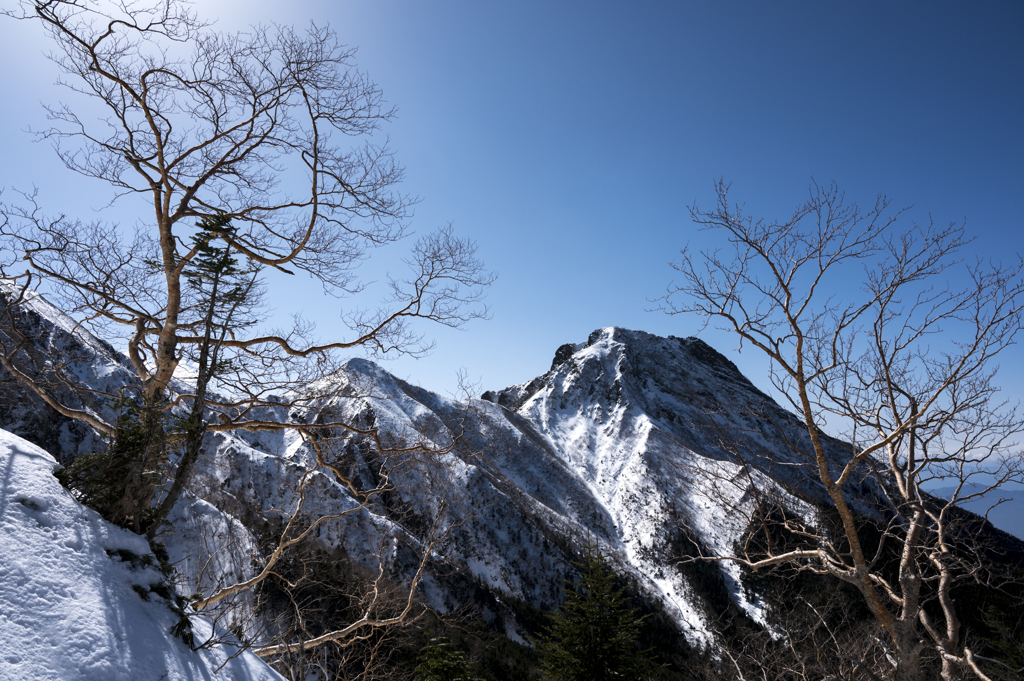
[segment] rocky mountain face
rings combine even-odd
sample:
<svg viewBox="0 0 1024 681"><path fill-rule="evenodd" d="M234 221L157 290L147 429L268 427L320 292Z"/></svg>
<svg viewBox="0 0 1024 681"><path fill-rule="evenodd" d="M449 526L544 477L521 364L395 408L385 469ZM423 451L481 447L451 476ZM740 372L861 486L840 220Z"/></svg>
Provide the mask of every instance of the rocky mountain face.
<svg viewBox="0 0 1024 681"><path fill-rule="evenodd" d="M10 353L18 365L40 382L65 405L111 418L112 413L108 404L96 395L71 389L68 382L76 382L102 393L116 393L125 386L131 385L133 372L127 359L106 342L98 339L33 291L21 291L0 280L0 313L5 323L0 326L0 342L5 353ZM81 454L102 446L93 430L79 421L64 418L4 369L0 368L0 423L4 429L19 435L42 447L63 463ZM20 296L24 298L17 306L9 307L7 302ZM12 333L8 314L20 334Z"/></svg>
<svg viewBox="0 0 1024 681"><path fill-rule="evenodd" d="M698 649L716 644L716 618L726 606L764 625L766 602L733 565L714 562L698 572L680 565L680 558L698 551L729 552L748 530L755 494L770 493L781 512L819 524L827 499L807 456L806 435L797 419L761 392L727 359L697 338L662 338L638 331L609 328L594 331L584 343L558 347L550 371L532 381L483 394L480 400L456 401L405 383L367 360L351 359L338 372L294 395L282 395L259 418L281 422L342 422L379 432L385 452L364 436L340 430L323 437L330 467L323 466L310 442L290 430L207 434L204 456L161 541L168 546L182 592L211 591L218 585L251 576L284 511L296 508L302 494L302 518L335 517L318 525L309 540L328 555L372 572L382 566L395 583L409 582L425 551L431 558L420 594L439 613L471 610L514 641L523 641L530 629L523 610L555 608L579 545L596 543L647 603ZM31 307L39 357L70 357L79 380L109 390L112 382L131 383L124 360L111 347L68 325L60 313L38 298ZM0 425L66 458L98 444L91 434L12 388L8 380L0 397ZM884 497L866 473L854 488L856 510L869 517L885 514ZM268 630L260 604L244 593L232 605L256 613L248 625L255 637ZM392 483L387 492L365 499L358 490L373 488L384 476ZM828 440L838 462L843 444Z"/></svg>

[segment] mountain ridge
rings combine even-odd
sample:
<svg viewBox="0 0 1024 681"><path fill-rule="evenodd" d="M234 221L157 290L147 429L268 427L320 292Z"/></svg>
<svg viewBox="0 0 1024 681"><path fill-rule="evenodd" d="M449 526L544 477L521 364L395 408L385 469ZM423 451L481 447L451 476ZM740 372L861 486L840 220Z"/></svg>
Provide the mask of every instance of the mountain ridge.
<svg viewBox="0 0 1024 681"><path fill-rule="evenodd" d="M379 558L391 580L407 582L423 550L435 551L421 594L427 604L441 614L472 607L489 625L516 641L525 641L530 628L509 602L549 611L560 603L562 581L573 573L576 546L593 540L644 600L664 613L694 650L716 646L721 608L730 606L757 625L768 629L768 605L738 567L728 562L714 563L697 574L681 565L680 543L729 554L745 534L752 509L751 483L773 492L785 511L811 524L822 522L828 499L807 454L806 435L799 420L755 387L733 363L698 338L658 337L647 332L608 327L592 332L584 343L560 345L549 370L537 378L461 402L402 381L368 359L350 358L332 375L262 407L265 421L313 423L341 422L379 430L383 442L399 447L418 442L440 450L437 455L380 453L368 439L349 432L327 433L338 470L369 485L386 468L396 485L388 497L363 505L331 471L317 469L312 447L291 431L208 433L201 462L173 516L178 522L163 539L179 564L178 583L182 592L208 591L227 578L252 576L271 512L294 504L297 481L312 474L315 514L350 514L322 524L310 541L369 569ZM882 517L885 501L877 482L866 473L852 488L854 507L866 517ZM429 548L417 531L418 521L445 507L443 541ZM72 432L57 443L68 458L94 440L67 430L67 421L52 415L47 431ZM40 351L74 341L74 331L51 323ZM250 622L265 616L253 600L241 596L230 607L250 611ZM844 452L842 443L826 440L837 466ZM480 602L474 584L492 595Z"/></svg>

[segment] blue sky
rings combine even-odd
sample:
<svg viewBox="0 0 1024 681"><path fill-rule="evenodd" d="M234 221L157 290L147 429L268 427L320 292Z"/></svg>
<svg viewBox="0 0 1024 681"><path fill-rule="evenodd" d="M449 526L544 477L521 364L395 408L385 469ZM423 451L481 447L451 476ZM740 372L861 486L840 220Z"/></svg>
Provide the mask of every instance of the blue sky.
<svg viewBox="0 0 1024 681"><path fill-rule="evenodd" d="M254 2L215 0L196 7L226 30L261 21L331 23L345 43L359 46L358 61L400 111L387 133L407 173L404 190L421 197L412 226L422 233L446 223L478 242L481 256L500 274L488 297L493 317L458 331L428 330L438 345L428 359L386 362L387 369L438 392L453 390L460 366L486 390L528 380L546 370L559 344L583 341L594 328L615 325L679 337L695 334L701 321L649 311L674 277L669 265L683 245L711 243L689 222L688 205L711 205L715 178L733 182L733 196L757 216L784 217L805 197L810 180L836 181L849 197L865 205L884 192L914 220L963 221L977 237L970 255L1008 260L1024 249L1024 5L1019 2L492 2L399 0ZM39 185L43 198L69 212L102 207L106 189L66 174L45 145L33 145L22 129L42 125L40 105L66 96L50 85L55 77L40 55L46 44L31 27L4 21L0 23L0 49L7 95L0 111L0 187ZM285 314L300 298L324 336L331 335L335 310L296 290L277 290L273 302ZM736 362L762 386L764 366L751 351L736 355L732 338L710 332L701 335ZM399 248L368 263L367 275L377 278L401 256ZM1005 385L1024 367L1019 349L1002 360Z"/></svg>

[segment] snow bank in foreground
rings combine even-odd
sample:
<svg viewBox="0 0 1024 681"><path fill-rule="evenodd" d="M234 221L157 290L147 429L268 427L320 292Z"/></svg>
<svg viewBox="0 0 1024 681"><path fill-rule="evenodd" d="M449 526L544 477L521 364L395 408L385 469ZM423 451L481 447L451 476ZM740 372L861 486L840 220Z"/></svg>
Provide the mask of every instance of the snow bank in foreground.
<svg viewBox="0 0 1024 681"><path fill-rule="evenodd" d="M103 521L98 514L75 501L51 474L57 462L40 448L0 429L0 678L7 680L95 680L138 679L193 680L206 679L279 681L283 678L250 652L228 660L238 649L224 645L195 652L167 632L178 618L155 593L146 601L137 593L159 582L160 574L153 568L131 563L130 554L143 555L150 553L145 539ZM211 638L212 626L201 617L192 617L196 645Z"/></svg>

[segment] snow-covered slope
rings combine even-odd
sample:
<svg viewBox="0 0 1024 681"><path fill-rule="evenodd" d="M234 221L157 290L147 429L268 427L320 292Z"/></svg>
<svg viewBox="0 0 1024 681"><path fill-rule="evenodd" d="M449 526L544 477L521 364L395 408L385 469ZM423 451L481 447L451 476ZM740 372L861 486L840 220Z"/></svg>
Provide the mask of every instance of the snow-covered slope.
<svg viewBox="0 0 1024 681"><path fill-rule="evenodd" d="M228 644L195 651L168 632L179 618L153 589L162 579L145 539L109 524L73 499L51 474L57 462L47 452L6 431L0 431L0 626L0 679L29 681L176 679L278 680L282 678L249 651L228 659L239 650ZM192 616L195 646L207 641L215 634L212 625L201 617Z"/></svg>
<svg viewBox="0 0 1024 681"><path fill-rule="evenodd" d="M814 510L805 500L821 496L798 446L789 452L771 444L784 440L800 443L799 424L755 388L729 361L697 339L661 338L640 332L608 327L594 332L585 343L560 347L551 370L536 380L486 395L531 426L582 487L604 522L587 525L612 550L625 570L669 611L694 644L710 644L712 633L704 598L677 567L679 556L674 546L682 540L719 552L730 552L747 528L745 520L753 509L749 491L753 480L763 488L773 488L790 509L814 523ZM763 616L757 598L739 587L739 570L727 564L719 564L720 578L735 603L757 621ZM761 420L755 414L769 412L773 418ZM726 424L733 438L725 440Z"/></svg>
<svg viewBox="0 0 1024 681"><path fill-rule="evenodd" d="M318 463L312 442L289 430L207 434L202 460L160 540L168 546L182 593L210 593L221 585L252 576L286 518L304 498L302 522L329 516L308 539L333 560L345 560L375 575L381 569L395 584L407 583L424 554L432 559L420 595L441 613L468 607L516 640L525 632L508 602L517 600L542 610L556 607L578 546L594 541L639 589L650 605L664 612L694 646L712 645L723 602L732 604L756 621L764 621L764 607L757 593L742 586L739 570L723 562L704 567L698 578L679 563L695 550L730 552L747 530L753 507L752 486L771 493L784 510L816 525L826 497L807 456L806 433L795 418L754 387L728 360L698 339L662 338L642 332L608 328L595 331L585 342L559 347L550 371L534 380L464 402L448 399L397 379L370 361L353 358L333 375L260 409L261 421L311 424L342 423L377 432L381 443L344 429L316 430L323 460ZM39 302L35 309L41 338L54 348L72 347L83 358L92 349L103 366L120 364L98 340L79 337ZM219 612L258 644L273 634L272 618L243 593ZM881 513L882 498L867 478L853 486L853 507L867 516ZM83 447L66 422L50 430L71 433L57 442L66 455ZM85 383L105 380L114 373L81 368ZM371 490L384 479L390 483L386 491L366 497L352 490ZM842 444L826 441L838 461Z"/></svg>
<svg viewBox="0 0 1024 681"><path fill-rule="evenodd" d="M91 390L114 394L132 382L133 371L128 360L109 344L95 337L36 292L13 287L8 280L0 279L0 315L13 314L21 335L10 334L6 324L0 330L0 343L7 352L16 349L15 361L68 407L100 415L107 419L113 418L106 400L86 391L74 391L71 386L82 386ZM80 422L64 418L6 372L0 368L0 423L5 429L42 446L63 462L79 454L94 451L101 446L93 430ZM20 304L9 310L7 301L22 296Z"/></svg>
<svg viewBox="0 0 1024 681"><path fill-rule="evenodd" d="M339 372L265 408L259 419L311 423L341 422L376 431L389 454L364 437L339 429L330 434L329 468L318 464L312 446L291 431L210 433L189 490L172 513L174 523L158 539L167 545L182 593L204 592L252 575L264 544L306 487L304 513L310 518L337 516L319 526L311 539L322 548L373 571L383 568L397 583L408 580L425 550L434 558L422 592L428 604L441 612L476 606L468 583L545 610L559 604L562 579L572 572L575 547L590 539L698 646L712 643L707 598L677 566L681 543L728 551L745 530L751 480L776 488L789 510L814 521L808 501L823 496L800 456L801 430L792 418L763 395L723 357L697 339L660 338L643 333L612 328L595 331L585 343L560 347L551 371L533 381L467 402L452 401L398 380L371 362L353 358ZM37 354L74 357L78 380L106 391L132 382L122 359L100 341L79 332L42 299L34 299L27 313L38 332ZM257 639L268 633L261 619L244 614L252 604L244 594L222 604L220 614ZM51 414L48 423L61 437L36 440L69 456L91 445L88 435L75 438L74 425ZM756 620L762 616L757 598L740 588L736 569L720 564L718 579L729 598ZM508 611L494 608L484 616L517 639L520 627ZM366 500L352 494L352 488L371 489L385 475L394 491ZM720 435L727 430L742 435L726 443ZM407 451L414 444L444 452Z"/></svg>
<svg viewBox="0 0 1024 681"><path fill-rule="evenodd" d="M311 408L322 417L377 427L400 445L457 443L450 454L425 457L396 478L398 495L419 514L444 505L449 515L446 535L437 553L440 564L463 573L496 592L548 609L558 603L560 579L572 570L573 547L592 540L677 624L693 645L710 645L713 635L707 598L678 566L681 542L728 553L746 530L752 507L751 484L772 490L789 511L816 523L813 501L825 498L801 447L802 430L798 422L761 393L718 353L696 339L659 338L645 333L612 328L596 331L586 343L560 348L551 371L532 381L461 404L399 381L368 361L353 360L319 389L326 397ZM718 563L719 581L733 602L757 621L763 616L758 598L741 588L736 568ZM351 549L352 523L325 530L323 541ZM430 604L442 610L461 605L458 593L437 589ZM402 522L383 505L370 505L367 517ZM289 454L293 461L310 461L301 444ZM865 512L873 511L869 493L860 504ZM238 460L224 469L239 470L249 465ZM724 440L724 430L740 435Z"/></svg>

